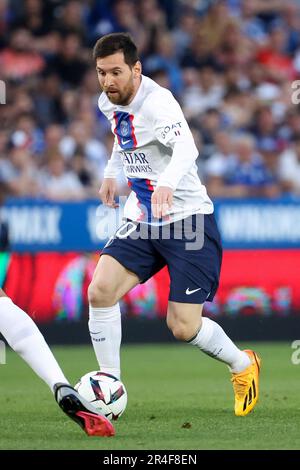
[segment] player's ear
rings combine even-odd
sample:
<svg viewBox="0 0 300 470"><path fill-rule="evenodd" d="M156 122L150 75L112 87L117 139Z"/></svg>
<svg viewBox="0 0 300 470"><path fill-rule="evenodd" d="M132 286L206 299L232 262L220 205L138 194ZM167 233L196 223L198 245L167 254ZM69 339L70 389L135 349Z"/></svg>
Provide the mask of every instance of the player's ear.
<svg viewBox="0 0 300 470"><path fill-rule="evenodd" d="M135 78L137 78L141 75L142 71L142 65L140 61L138 61L134 64L133 69L133 70Z"/></svg>

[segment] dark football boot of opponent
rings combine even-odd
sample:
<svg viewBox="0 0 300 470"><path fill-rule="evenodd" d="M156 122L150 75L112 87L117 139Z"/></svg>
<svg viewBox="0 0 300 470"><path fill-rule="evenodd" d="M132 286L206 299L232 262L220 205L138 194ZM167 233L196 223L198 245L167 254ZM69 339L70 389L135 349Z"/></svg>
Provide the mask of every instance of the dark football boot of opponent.
<svg viewBox="0 0 300 470"><path fill-rule="evenodd" d="M114 427L106 417L98 413L98 411L87 401L82 397L79 394L74 388L67 384L61 383L57 383L54 387L55 398L60 408L86 432L90 436L105 436L109 437L115 435Z"/></svg>

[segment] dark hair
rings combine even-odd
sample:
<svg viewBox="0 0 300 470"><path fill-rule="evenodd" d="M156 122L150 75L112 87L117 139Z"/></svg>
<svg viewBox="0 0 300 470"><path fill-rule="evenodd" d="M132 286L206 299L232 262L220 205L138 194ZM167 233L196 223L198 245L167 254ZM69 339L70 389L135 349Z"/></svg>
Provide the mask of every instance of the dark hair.
<svg viewBox="0 0 300 470"><path fill-rule="evenodd" d="M97 58L102 58L114 54L118 52L123 52L124 58L125 63L131 67L139 60L137 48L131 37L128 33L114 33L103 36L96 43L93 50L93 59L96 61Z"/></svg>

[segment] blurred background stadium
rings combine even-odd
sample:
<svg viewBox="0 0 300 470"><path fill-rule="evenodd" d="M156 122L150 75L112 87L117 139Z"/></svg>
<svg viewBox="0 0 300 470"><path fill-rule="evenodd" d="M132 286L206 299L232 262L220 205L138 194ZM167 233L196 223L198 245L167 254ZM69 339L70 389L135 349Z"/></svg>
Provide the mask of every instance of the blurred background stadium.
<svg viewBox="0 0 300 470"><path fill-rule="evenodd" d="M144 73L171 90L181 104L191 127L200 155L198 159L199 174L214 202L225 249L220 288L214 302L206 304L205 311L226 327L233 339L295 339L300 312L300 113L297 90L300 77L300 2L275 0L114 0L61 1L57 0L0 0L0 76L7 95L0 97L0 210L1 230L0 283L9 295L39 323L51 342L88 342L86 292L101 249L114 229L120 214L109 215L99 207L98 193L104 169L112 147L112 136L108 124L97 108L99 88L90 52L95 42L103 34L119 31L129 31L139 47ZM162 327L168 296L168 273L164 270L147 283L132 290L122 301L125 341L171 339L167 329ZM126 179L119 178L119 195L128 195Z"/></svg>

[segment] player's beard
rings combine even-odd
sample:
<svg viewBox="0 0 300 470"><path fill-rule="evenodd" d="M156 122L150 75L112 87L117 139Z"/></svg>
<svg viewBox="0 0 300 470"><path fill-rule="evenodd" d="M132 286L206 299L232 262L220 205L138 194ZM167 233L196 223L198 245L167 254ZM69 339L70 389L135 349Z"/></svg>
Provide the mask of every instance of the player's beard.
<svg viewBox="0 0 300 470"><path fill-rule="evenodd" d="M131 76L128 81L127 83L122 90L122 91L118 89L112 91L115 91L115 93L111 93L108 91L106 91L107 96L110 101L114 104L124 106L130 103L132 97L134 93L134 85L132 76Z"/></svg>

